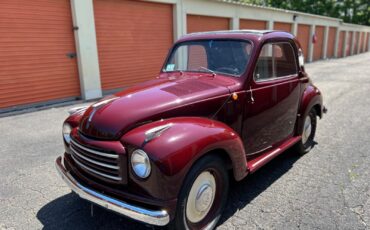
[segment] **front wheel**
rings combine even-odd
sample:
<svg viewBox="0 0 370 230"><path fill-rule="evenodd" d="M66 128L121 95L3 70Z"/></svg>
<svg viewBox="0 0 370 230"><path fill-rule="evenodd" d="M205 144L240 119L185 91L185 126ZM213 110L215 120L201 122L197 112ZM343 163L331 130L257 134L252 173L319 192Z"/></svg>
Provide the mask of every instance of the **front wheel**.
<svg viewBox="0 0 370 230"><path fill-rule="evenodd" d="M304 122L301 140L296 144L296 149L300 154L304 154L310 151L314 145L314 140L316 129L317 120L317 116L316 112L314 108L312 108L307 116L305 117Z"/></svg>
<svg viewBox="0 0 370 230"><path fill-rule="evenodd" d="M206 156L194 165L187 176L180 192L175 218L169 227L176 229L213 229L216 225L221 216L223 210L226 204L229 184L228 174L223 160L218 157L212 156Z"/></svg>

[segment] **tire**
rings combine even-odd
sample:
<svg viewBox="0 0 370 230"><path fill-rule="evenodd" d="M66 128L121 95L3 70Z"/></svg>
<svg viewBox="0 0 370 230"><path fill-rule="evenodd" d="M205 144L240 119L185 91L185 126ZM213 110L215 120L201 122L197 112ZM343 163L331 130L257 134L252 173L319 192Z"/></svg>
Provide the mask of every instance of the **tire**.
<svg viewBox="0 0 370 230"><path fill-rule="evenodd" d="M301 136L302 134L302 139L296 144L296 148L295 148L298 153L302 155L310 151L314 145L315 144L314 139L316 130L317 120L317 114L314 108L313 107L304 119L303 130Z"/></svg>
<svg viewBox="0 0 370 230"><path fill-rule="evenodd" d="M222 159L218 157L209 155L202 158L192 167L185 180L179 195L176 212L176 216L169 226L172 229L180 230L197 229L211 229L215 228L220 218L227 201L229 185L229 177L224 163ZM197 201L204 201L202 202L195 202Z"/></svg>

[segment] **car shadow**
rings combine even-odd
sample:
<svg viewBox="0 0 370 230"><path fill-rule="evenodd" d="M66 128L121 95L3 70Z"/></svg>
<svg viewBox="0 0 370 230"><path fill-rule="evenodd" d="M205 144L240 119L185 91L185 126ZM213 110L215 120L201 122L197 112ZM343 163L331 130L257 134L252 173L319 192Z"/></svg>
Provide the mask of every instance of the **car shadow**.
<svg viewBox="0 0 370 230"><path fill-rule="evenodd" d="M138 230L145 229L162 229L160 228L147 225L134 221L95 205L93 209L93 216L91 212L91 203L81 199L75 193L69 193L50 202L41 208L37 213L37 217L44 227L43 229L56 229L60 230L67 229L132 229ZM293 164L301 157L291 149L289 149L281 155L274 159L255 173L236 183L231 183L229 200L219 224L223 223L238 211L246 206L255 198L265 190L279 178L292 168Z"/></svg>
<svg viewBox="0 0 370 230"><path fill-rule="evenodd" d="M153 227L134 221L95 205L93 207L93 211L91 211L91 203L82 199L76 194L71 192L52 201L47 204L40 209L37 214L37 218L42 224L44 229L68 230L73 229L89 230L94 229L133 229L137 230L146 229L154 229Z"/></svg>

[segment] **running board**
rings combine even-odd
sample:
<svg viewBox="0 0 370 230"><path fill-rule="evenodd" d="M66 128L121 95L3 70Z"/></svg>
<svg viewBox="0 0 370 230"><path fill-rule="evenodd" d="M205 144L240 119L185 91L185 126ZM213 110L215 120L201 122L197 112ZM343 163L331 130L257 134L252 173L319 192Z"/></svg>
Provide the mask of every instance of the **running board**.
<svg viewBox="0 0 370 230"><path fill-rule="evenodd" d="M254 158L249 161L247 161L247 167L249 171L249 173L253 173L264 165L266 164L273 159L295 144L299 141L301 140L301 136L296 136L298 137L293 137L286 141L281 145L277 148L271 150L259 156Z"/></svg>

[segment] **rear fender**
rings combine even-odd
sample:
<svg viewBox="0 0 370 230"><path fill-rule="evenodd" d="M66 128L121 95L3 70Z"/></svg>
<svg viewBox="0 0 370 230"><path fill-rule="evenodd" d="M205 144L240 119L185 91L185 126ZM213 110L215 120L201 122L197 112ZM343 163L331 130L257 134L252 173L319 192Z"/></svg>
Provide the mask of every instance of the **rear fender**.
<svg viewBox="0 0 370 230"><path fill-rule="evenodd" d="M317 114L321 119L323 112L323 102L322 95L318 88L313 85L308 85L303 93L300 105L297 122L297 135L299 135L302 133L304 121L305 118L313 107L317 106L319 108L317 112Z"/></svg>

